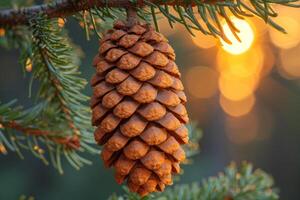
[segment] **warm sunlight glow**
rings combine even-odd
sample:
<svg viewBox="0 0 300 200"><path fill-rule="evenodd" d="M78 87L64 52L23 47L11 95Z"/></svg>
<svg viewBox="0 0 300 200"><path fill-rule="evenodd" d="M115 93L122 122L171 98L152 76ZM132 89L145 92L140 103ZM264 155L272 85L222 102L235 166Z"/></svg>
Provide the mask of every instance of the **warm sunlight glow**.
<svg viewBox="0 0 300 200"><path fill-rule="evenodd" d="M227 37L232 43L233 44L229 44L222 40L221 41L223 49L228 52L232 54L241 54L247 51L251 46L254 40L254 32L250 25L247 21L235 18L231 18L234 25L238 28L240 32L236 34L240 37L241 42L238 41L232 32L229 26L226 22L223 23L223 27L225 34Z"/></svg>
<svg viewBox="0 0 300 200"><path fill-rule="evenodd" d="M294 47L298 45L300 41L300 36L299 38L300 32L300 24L299 19L295 18L291 16L280 16L276 21L277 23L282 25L286 31L288 33L286 34L282 33L275 29L270 29L270 34L272 43L278 47L281 48L285 49L289 49Z"/></svg>
<svg viewBox="0 0 300 200"><path fill-rule="evenodd" d="M191 35L191 38L194 44L201 48L207 49L208 48L214 47L217 43L217 39L212 36L206 35L199 31L194 31L194 36Z"/></svg>
<svg viewBox="0 0 300 200"><path fill-rule="evenodd" d="M256 88L258 81L257 77L255 76L251 76L246 78L242 78L234 76L230 76L222 75L219 79L219 88L221 92L226 98L234 101L238 101L243 99L251 95L252 95Z"/></svg>
<svg viewBox="0 0 300 200"><path fill-rule="evenodd" d="M177 26L179 25L177 24L173 24L173 29L170 25L167 19L168 18L163 18L159 20L158 19L158 23L160 31L163 35L170 37L171 35L175 34L178 29L182 27Z"/></svg>
<svg viewBox="0 0 300 200"><path fill-rule="evenodd" d="M241 101L245 99L250 97L254 93L261 78L261 73L263 69L265 58L262 47L257 45L252 47L246 52L242 54L238 55L234 55L224 51L219 51L217 57L217 69L220 74L219 79L219 88L221 93L227 100L236 101ZM223 108L226 112L224 100L219 103L223 103ZM240 115L244 112L241 110L242 113Z"/></svg>
<svg viewBox="0 0 300 200"><path fill-rule="evenodd" d="M264 37L267 32L268 32L268 28L270 27L269 24L266 24L265 21L258 17L252 17L250 18L246 19L250 21L251 28L253 29L255 37L256 38L260 39L260 38Z"/></svg>
<svg viewBox="0 0 300 200"><path fill-rule="evenodd" d="M159 31L165 36L171 37L170 36L182 31L183 31L184 28L177 23L172 23L172 28L167 18L165 17L161 17L158 21ZM169 12L176 17L177 13L173 8L169 8ZM184 33L187 34L185 31L184 29Z"/></svg>
<svg viewBox="0 0 300 200"><path fill-rule="evenodd" d="M223 110L229 115L235 117L239 117L248 114L252 109L255 103L255 97L256 96L252 95L239 101L233 101L228 99L221 95L220 96L220 104Z"/></svg>
<svg viewBox="0 0 300 200"><path fill-rule="evenodd" d="M186 74L186 85L189 92L193 96L196 98L207 98L211 97L217 92L218 86L218 77L217 72L213 69L209 67L200 66L198 67L194 67L190 68Z"/></svg>
<svg viewBox="0 0 300 200"><path fill-rule="evenodd" d="M233 55L223 51L219 51L217 57L217 63L218 71L223 74L236 76L240 77L259 76L259 75L262 70L264 62L264 55L263 50L259 46L255 46L255 48L252 48L245 53L240 55Z"/></svg>
<svg viewBox="0 0 300 200"><path fill-rule="evenodd" d="M280 57L280 64L278 67L280 74L289 79L298 79L300 76L300 58L299 54L300 50L300 46L298 46L295 48L285 50L281 50L279 55Z"/></svg>

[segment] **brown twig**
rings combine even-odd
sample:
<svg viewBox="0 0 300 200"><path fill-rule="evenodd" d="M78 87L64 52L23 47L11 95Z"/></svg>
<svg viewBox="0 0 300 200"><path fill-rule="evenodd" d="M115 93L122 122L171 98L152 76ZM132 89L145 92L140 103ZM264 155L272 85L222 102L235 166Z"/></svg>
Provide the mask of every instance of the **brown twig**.
<svg viewBox="0 0 300 200"><path fill-rule="evenodd" d="M52 4L46 4L29 7L25 8L1 10L0 13L0 26L13 26L17 25L28 24L31 17L39 13L42 13L46 15L50 18L65 17L72 15L80 11L87 10L96 7L124 8L129 7L133 5L130 0L84 0L86 1L78 0L62 0ZM147 1L157 5L180 5L184 6L187 4L182 0L176 0L165 2L162 0L147 0ZM141 7L146 5L145 0L137 0L137 3L133 6ZM202 0L202 2L207 3L215 3L219 1L221 2L225 0ZM196 4L194 0L191 0L189 5L195 6Z"/></svg>
<svg viewBox="0 0 300 200"><path fill-rule="evenodd" d="M50 140L57 144L60 144L65 146L65 148L70 149L79 149L80 147L80 139L77 135L71 136L58 136L62 133L55 132L52 132L35 128L30 127L26 127L20 124L15 121L1 122L0 120L0 124L5 128L13 129L21 132L27 135L36 136L45 136Z"/></svg>
<svg viewBox="0 0 300 200"><path fill-rule="evenodd" d="M137 12L136 8L132 7L128 7L126 11L127 11L127 25L130 27L134 25L135 23L136 25L138 21Z"/></svg>
<svg viewBox="0 0 300 200"><path fill-rule="evenodd" d="M54 133L48 132L50 131L40 130L35 128L25 127L21 125L14 121L10 121L6 122L0 122L3 126L3 127L17 130L24 133L28 135L39 136L45 135L43 136L45 136L53 134Z"/></svg>

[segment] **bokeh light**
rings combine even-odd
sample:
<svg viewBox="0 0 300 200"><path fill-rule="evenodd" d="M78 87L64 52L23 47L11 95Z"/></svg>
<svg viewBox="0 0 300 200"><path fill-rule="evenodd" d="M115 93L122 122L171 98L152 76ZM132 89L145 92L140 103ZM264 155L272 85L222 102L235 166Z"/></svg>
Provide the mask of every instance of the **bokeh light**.
<svg viewBox="0 0 300 200"><path fill-rule="evenodd" d="M220 96L220 104L223 110L229 115L233 117L239 117L248 114L252 109L255 103L255 99L256 100L254 95L249 96L239 101L233 101L221 95Z"/></svg>
<svg viewBox="0 0 300 200"><path fill-rule="evenodd" d="M281 50L279 54L280 58L280 64L278 67L279 72L284 78L291 79L295 79L300 77L300 46L297 46L296 48Z"/></svg>
<svg viewBox="0 0 300 200"><path fill-rule="evenodd" d="M264 59L262 48L256 47L243 54L239 55L232 55L223 51L219 51L217 58L217 67L220 74L219 83L219 88L223 96L233 101L239 101L253 94L260 79L260 73L263 67Z"/></svg>
<svg viewBox="0 0 300 200"><path fill-rule="evenodd" d="M238 101L243 99L251 95L252 95L256 88L258 82L257 77L253 76L248 77L246 78L242 78L234 76L231 76L221 75L219 79L219 88L223 96L224 96L228 99L235 101Z"/></svg>
<svg viewBox="0 0 300 200"><path fill-rule="evenodd" d="M209 98L211 97L217 92L218 88L218 75L216 71L212 68L203 66L198 66L196 67L190 67L186 74L185 81L186 79L186 86L189 92L193 97L198 98Z"/></svg>
<svg viewBox="0 0 300 200"><path fill-rule="evenodd" d="M222 46L224 50L232 54L241 54L247 51L251 46L254 40L254 32L250 25L247 21L232 17L232 21L236 28L237 26L239 30L237 34L241 41L238 41L237 39L232 32L229 26L224 20L223 25L224 32L226 36L231 42L232 44L227 43L223 40L221 40Z"/></svg>
<svg viewBox="0 0 300 200"><path fill-rule="evenodd" d="M238 55L233 55L221 50L218 52L217 59L217 63L218 71L222 74L230 75L234 76L243 77L255 76L259 76L260 73L263 67L264 61L264 55L263 50L259 46L255 46L255 48L253 48L249 49L246 53Z"/></svg>
<svg viewBox="0 0 300 200"><path fill-rule="evenodd" d="M281 16L275 21L279 24L283 25L285 27L284 28L288 34L285 34L273 28L274 29L270 29L270 37L273 44L278 47L283 49L287 49L292 48L298 45L300 41L300 36L299 38L300 32L300 23L299 18L295 18L292 16Z"/></svg>

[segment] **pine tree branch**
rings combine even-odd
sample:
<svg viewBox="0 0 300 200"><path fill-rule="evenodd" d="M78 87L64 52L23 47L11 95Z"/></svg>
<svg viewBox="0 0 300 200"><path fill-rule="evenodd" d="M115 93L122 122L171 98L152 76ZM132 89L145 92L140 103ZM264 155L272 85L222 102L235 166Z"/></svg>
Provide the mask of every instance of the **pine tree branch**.
<svg viewBox="0 0 300 200"><path fill-rule="evenodd" d="M77 153L86 151L92 153L99 153L97 150L91 147L87 137L84 135L79 136L70 134L66 125L61 126L56 119L51 117L45 112L45 107L49 104L46 102L39 103L33 107L24 110L22 107L15 105L16 101L15 100L5 104L0 104L0 153L6 153L6 149L16 152L20 158L24 158L22 154L23 149L31 151L33 155L42 160L46 164L48 165L50 160L54 167L61 173L63 173L61 158L63 155L74 168L78 169L86 164L90 164L92 163Z"/></svg>
<svg viewBox="0 0 300 200"><path fill-rule="evenodd" d="M0 120L0 124L3 128L7 128L16 130L23 133L27 135L34 136L44 136L48 138L50 140L57 144L63 145L66 148L70 150L73 149L75 150L80 148L80 142L79 137L75 136L69 136L63 137L65 136L59 136L63 134L62 133L56 132L52 132L35 128L24 126L20 124L15 121L11 121L5 122Z"/></svg>
<svg viewBox="0 0 300 200"><path fill-rule="evenodd" d="M38 129L29 127L25 127L15 121L11 121L5 122L0 120L0 124L1 124L3 128L7 128L14 129L18 131L22 132L28 135L40 136L44 135L45 136L54 134L48 131Z"/></svg>
<svg viewBox="0 0 300 200"><path fill-rule="evenodd" d="M143 20L150 21L151 15L156 25L157 15L162 14L167 18L171 26L174 23L182 23L193 36L193 30L197 30L207 34L222 38L226 42L230 43L223 30L221 23L224 19L237 38L238 27L235 27L231 20L232 15L240 18L256 16L264 20L265 22L281 32L285 32L284 28L272 21L277 15L272 5L278 5L292 7L300 7L299 0L254 0L250 1L246 0L60 0L52 3L17 9L0 10L0 26L8 29L17 25L29 25L31 19L39 15L42 15L48 18L64 18L71 15L75 15L79 13L90 13L93 23L96 15L99 17L100 21L104 22L108 19L116 19L120 13L124 14L125 8L135 7L138 12L138 16ZM89 26L85 26L88 39L89 37ZM84 14L84 24L87 25L86 17ZM98 36L99 35L96 30L95 23L92 24Z"/></svg>
<svg viewBox="0 0 300 200"><path fill-rule="evenodd" d="M150 195L142 199L139 195L129 192L128 188L125 188L126 194L122 196L112 195L109 200L171 200L279 200L278 190L274 186L274 182L272 177L263 171L258 169L254 170L252 165L244 161L240 167L233 163L228 166L223 173L219 173L218 177L211 177L203 181L201 185L198 183L187 185L177 185L173 188L169 188L163 192Z"/></svg>
<svg viewBox="0 0 300 200"><path fill-rule="evenodd" d="M192 6L196 6L200 4L211 4L224 3L226 0L169 0L171 1L165 0L85 0L87 1L79 0L62 0L54 3L48 4L44 4L25 8L17 9L8 9L0 11L0 26L12 26L24 24L28 24L30 18L34 15L38 14L42 14L46 15L50 18L65 17L69 16L84 10L89 10L96 7L101 8L107 7L108 8L124 8L133 6L142 7L146 5L152 4L158 6L166 5L171 6L185 6L183 7ZM282 4L290 2L288 0L281 2ZM230 2L234 3L234 0L230 1L226 1L230 3Z"/></svg>
<svg viewBox="0 0 300 200"><path fill-rule="evenodd" d="M50 127L56 127L60 132L61 138L57 137L52 140L55 145L60 143L70 145L66 147L75 151L66 151L67 149L61 148L56 150L56 160L53 165L62 173L62 169L60 159L60 155L64 155L67 160L77 169L86 164L90 164L90 162L76 153L86 151L92 153L99 152L89 145L95 143L91 134L93 129L90 124L90 111L85 102L89 99L82 91L87 83L85 79L81 77L78 65L78 55L73 46L67 34L58 24L56 20L50 20L42 15L32 16L29 27L32 32L32 43L30 59L32 60L33 68L32 72L33 78L39 80L40 86L38 93L38 98L42 100L45 104L43 108L45 115L52 124ZM56 145L57 148L62 145Z"/></svg>

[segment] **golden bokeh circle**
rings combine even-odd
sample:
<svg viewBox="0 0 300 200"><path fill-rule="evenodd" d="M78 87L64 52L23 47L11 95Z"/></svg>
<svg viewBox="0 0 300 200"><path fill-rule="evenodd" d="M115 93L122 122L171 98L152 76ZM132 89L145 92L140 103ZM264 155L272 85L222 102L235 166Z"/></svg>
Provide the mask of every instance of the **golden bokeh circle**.
<svg viewBox="0 0 300 200"><path fill-rule="evenodd" d="M191 67L187 72L185 78L186 86L188 91L193 97L198 98L209 98L211 97L217 92L218 88L218 74L213 68L202 66L198 66L196 67Z"/></svg>
<svg viewBox="0 0 300 200"><path fill-rule="evenodd" d="M219 100L221 107L225 113L233 117L239 117L248 114L253 108L253 107L255 104L256 99L254 95L251 95L241 100L237 101L233 101L221 95Z"/></svg>
<svg viewBox="0 0 300 200"><path fill-rule="evenodd" d="M275 21L279 24L281 24L285 27L284 28L288 34L285 34L273 28L274 29L270 29L270 37L273 44L278 47L284 49L289 49L294 47L298 45L300 41L300 36L299 38L300 32L300 24L299 20L296 19L291 16L281 16Z"/></svg>

